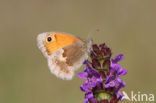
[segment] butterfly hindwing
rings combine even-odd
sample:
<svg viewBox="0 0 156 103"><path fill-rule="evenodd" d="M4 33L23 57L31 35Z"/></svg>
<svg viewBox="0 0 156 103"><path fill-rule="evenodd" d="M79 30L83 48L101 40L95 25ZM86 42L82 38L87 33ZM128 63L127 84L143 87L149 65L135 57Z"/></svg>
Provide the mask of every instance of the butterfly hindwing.
<svg viewBox="0 0 156 103"><path fill-rule="evenodd" d="M57 76L62 78L63 79L72 79L73 75L74 75L74 71L81 67L81 66L86 59L88 58L88 54L85 49L86 48L87 50L87 48L84 44L83 46L78 44L79 43L76 43L69 45L62 48L61 48L52 54L51 55L48 59L48 63L51 71L53 73Z"/></svg>

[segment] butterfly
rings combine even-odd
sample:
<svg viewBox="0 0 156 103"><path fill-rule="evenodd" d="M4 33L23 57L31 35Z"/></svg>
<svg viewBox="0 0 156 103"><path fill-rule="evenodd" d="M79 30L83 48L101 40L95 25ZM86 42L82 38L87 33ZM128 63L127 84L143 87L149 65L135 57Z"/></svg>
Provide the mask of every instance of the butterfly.
<svg viewBox="0 0 156 103"><path fill-rule="evenodd" d="M48 64L48 66L51 72L52 73L58 77L65 80L70 80L73 78L75 71L79 69L83 64L84 61L87 60L90 54L90 52L92 48L92 40L84 40L80 38L70 34L61 32L46 32L39 34L37 37L37 43L38 47L46 58L47 58Z"/></svg>

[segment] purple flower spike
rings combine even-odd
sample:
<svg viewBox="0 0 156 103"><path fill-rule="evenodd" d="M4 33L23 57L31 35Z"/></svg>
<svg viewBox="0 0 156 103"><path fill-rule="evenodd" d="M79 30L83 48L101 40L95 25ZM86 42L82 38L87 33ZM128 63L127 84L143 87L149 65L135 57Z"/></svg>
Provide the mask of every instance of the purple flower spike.
<svg viewBox="0 0 156 103"><path fill-rule="evenodd" d="M114 57L116 58L112 59L111 58L112 53L110 48L109 48L104 44L97 45L95 44L91 47L93 47L93 49L91 52L91 61L86 60L84 63L86 65L83 71L84 72L78 73L78 77L85 80L81 86L80 85L80 90L84 92L85 92L85 94L84 103L118 103L119 100L123 100L123 96L121 92L120 93L120 89L125 87L126 83L120 78L119 77L127 74L127 69L123 69L118 62L124 59L124 58L123 54L120 54Z"/></svg>

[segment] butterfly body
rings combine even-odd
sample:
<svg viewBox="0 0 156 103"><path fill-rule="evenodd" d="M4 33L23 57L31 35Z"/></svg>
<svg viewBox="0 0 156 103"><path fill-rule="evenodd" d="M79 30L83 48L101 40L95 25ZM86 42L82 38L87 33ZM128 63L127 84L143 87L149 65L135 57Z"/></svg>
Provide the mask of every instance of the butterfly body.
<svg viewBox="0 0 156 103"><path fill-rule="evenodd" d="M48 65L50 69L50 71L58 77L63 79L70 80L71 80L74 75L75 70L79 69L82 65L84 61L88 58L91 48L91 46L92 42L90 41L88 42L70 34L58 32L45 32L47 33L42 33L38 35L37 39L38 45L39 48L47 59L48 61Z"/></svg>

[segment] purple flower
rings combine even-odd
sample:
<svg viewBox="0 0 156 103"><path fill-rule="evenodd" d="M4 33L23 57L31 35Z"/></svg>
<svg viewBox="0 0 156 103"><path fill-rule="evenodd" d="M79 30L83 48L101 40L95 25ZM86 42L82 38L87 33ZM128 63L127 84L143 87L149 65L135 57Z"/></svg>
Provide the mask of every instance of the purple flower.
<svg viewBox="0 0 156 103"><path fill-rule="evenodd" d="M86 79L86 81L84 81L82 85L80 87L81 90L87 92L91 92L94 87L98 86L98 84L103 82L103 81L102 77L101 77L99 72L95 69L93 69L88 65L91 64L87 61L85 62L86 66L87 67L85 67L83 72L79 73L78 74L79 78Z"/></svg>
<svg viewBox="0 0 156 103"><path fill-rule="evenodd" d="M93 103L97 103L93 101L96 101L92 92L89 92L85 94L84 103L89 103L87 102L92 101Z"/></svg>
<svg viewBox="0 0 156 103"><path fill-rule="evenodd" d="M115 78L115 79L110 81L107 83L105 83L105 88L109 88L114 87L117 89L122 88L125 86L125 82L121 79L119 78Z"/></svg>
<svg viewBox="0 0 156 103"><path fill-rule="evenodd" d="M124 58L123 54L118 54L120 55L115 56L113 60L112 58L112 63L117 63L122 60L124 59Z"/></svg>
<svg viewBox="0 0 156 103"><path fill-rule="evenodd" d="M123 95L119 90L116 94L117 98L120 98L121 102L123 99Z"/></svg>
<svg viewBox="0 0 156 103"><path fill-rule="evenodd" d="M120 89L124 87L125 87L126 83L121 79L120 80L119 76L122 76L126 74L127 72L127 70L122 68L119 64L117 64L119 61L123 60L124 56L121 54L117 55L113 60L112 58L111 65L111 66L109 74L106 79L105 82L105 88L115 88L115 92L117 96L117 98L122 98L121 92L119 92Z"/></svg>
<svg viewBox="0 0 156 103"><path fill-rule="evenodd" d="M86 64L86 65L83 72L79 73L78 74L79 78L88 79L89 78L96 77L98 80L101 76L97 70L92 68L91 65L92 64L88 61L85 61L84 64Z"/></svg>
<svg viewBox="0 0 156 103"><path fill-rule="evenodd" d="M118 62L124 59L124 58L123 54L116 55L114 59L111 59L111 54L112 56L111 49L109 48L104 44L97 45L95 44L93 45L92 46L93 50L92 50L90 55L91 57L91 61L87 60L83 63L86 65L83 71L84 72L78 73L78 77L84 79L86 79L80 87L80 90L84 92L85 92L85 94L84 103L105 103L117 103L118 101L124 99L121 97L123 97L122 93L120 91L121 88L125 87L126 83L120 78L119 77L127 74L127 70L122 68Z"/></svg>

